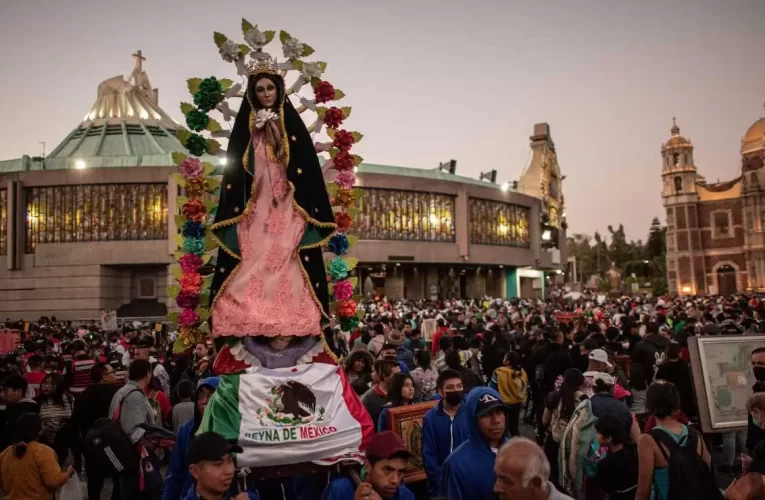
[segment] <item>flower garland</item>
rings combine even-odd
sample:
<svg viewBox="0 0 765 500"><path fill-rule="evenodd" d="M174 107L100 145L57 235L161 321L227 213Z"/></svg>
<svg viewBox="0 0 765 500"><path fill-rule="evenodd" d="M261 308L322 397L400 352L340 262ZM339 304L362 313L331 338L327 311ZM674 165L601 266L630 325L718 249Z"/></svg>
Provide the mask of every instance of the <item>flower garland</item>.
<svg viewBox="0 0 765 500"><path fill-rule="evenodd" d="M209 112L225 99L224 92L230 88L233 82L210 77L203 80L196 78L188 80L188 88L193 97L194 105L182 102L181 109L186 118L186 124L191 131L181 129L176 135L191 154L173 153L173 161L178 167L178 173L172 174L176 183L184 189L184 196L177 197L179 212L175 220L180 233L174 237L178 249L174 254L177 264L171 265L171 273L177 283L168 288L169 297L174 298L181 312L173 312L168 315L169 321L179 324L179 332L174 351L180 352L205 339L209 334L209 288L212 281L212 274L203 276L203 269L212 259L212 251L215 245L209 234L209 221L214 212L220 180L215 178L219 173L214 164L202 161L199 157L205 154L217 154L220 150L220 144L214 139L206 139L200 132L218 133L222 130L221 125L209 116Z"/></svg>
<svg viewBox="0 0 765 500"><path fill-rule="evenodd" d="M179 131L177 136L192 156L174 154L174 160L180 170L175 179L186 191L187 198L179 198L180 214L176 220L184 232L176 237L180 251L176 252L177 265L173 266L173 274L180 286L173 285L170 291L183 311L170 316L181 324L181 338L186 343L192 342L200 334L207 333L206 321L209 316L209 288L213 276L201 277L199 269L211 260L210 251L215 248L209 235L208 219L215 208L215 195L221 182L211 176L217 172L214 166L199 159L203 154L216 155L220 150L220 143L200 135L204 131L212 133L213 137L224 136L221 125L209 116L210 111L219 110L227 122L235 116L228 106L227 98L242 97L241 86L228 79L205 78L188 79L188 88L193 97L193 104L182 102L181 107L189 130ZM315 49L281 30L278 37L285 61L278 65L283 74L296 69L299 73L296 80L287 90L288 95L296 94L308 83L313 91L313 99L301 98L299 112L310 110L316 114L316 121L307 128L314 135L324 128L331 142L315 143L316 151L330 153L327 167L336 170L336 176L327 186L338 230L327 243L327 250L333 256L325 261L331 297L331 308L346 333L356 328L362 313L357 312L361 295L354 295L359 279L350 275L358 264L358 259L346 255L358 239L350 234L356 213L355 206L359 193L354 188L356 181L354 170L363 161L360 156L351 154L351 148L363 138L362 134L340 128L351 115L351 107L322 106L344 98L346 94L321 77L328 65L322 61L310 62L301 60L313 54ZM247 58L253 61L270 55L262 51L276 36L276 31L264 31L243 18L241 25L245 44L240 44L217 32L212 36L222 58L236 66L238 75L246 79Z"/></svg>

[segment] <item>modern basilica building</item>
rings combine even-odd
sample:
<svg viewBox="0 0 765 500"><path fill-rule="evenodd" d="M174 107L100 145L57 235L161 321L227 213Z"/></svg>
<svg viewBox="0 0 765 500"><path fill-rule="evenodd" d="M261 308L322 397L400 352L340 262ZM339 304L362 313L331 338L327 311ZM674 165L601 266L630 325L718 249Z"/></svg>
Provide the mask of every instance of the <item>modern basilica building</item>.
<svg viewBox="0 0 765 500"><path fill-rule="evenodd" d="M100 83L96 100L80 123L46 157L28 157L0 161L0 256L6 264L0 267L0 315L15 320L54 315L60 320L85 320L98 318L103 310L117 309L119 317L145 318L162 316L176 305L167 296L174 245L176 201L181 192L171 175L176 171L170 153L185 150L174 135L181 126L159 107L158 94L143 69L144 59L138 51L134 70L126 79L121 74ZM353 252L361 260L358 271L364 294L398 298L429 299L459 297L534 297L543 295L547 276L563 271L565 260L565 216L560 171L548 124L537 124L531 137L531 160L517 182L497 185L495 172L485 181L456 175L456 161L432 170L363 164L356 171L361 191L353 233L361 239Z"/></svg>

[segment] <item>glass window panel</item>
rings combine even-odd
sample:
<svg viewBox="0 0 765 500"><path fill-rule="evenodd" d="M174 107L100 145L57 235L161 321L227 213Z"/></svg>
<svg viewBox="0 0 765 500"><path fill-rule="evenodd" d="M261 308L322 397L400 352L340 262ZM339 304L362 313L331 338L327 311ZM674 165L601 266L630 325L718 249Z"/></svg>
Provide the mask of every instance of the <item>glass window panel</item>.
<svg viewBox="0 0 765 500"><path fill-rule="evenodd" d="M361 188L357 206L357 213L353 232L361 239L428 241L455 242L454 222L454 197L450 195L412 191L366 188Z"/></svg>
<svg viewBox="0 0 765 500"><path fill-rule="evenodd" d="M106 185L94 185L35 187L27 189L25 241L27 253L33 253L37 243L102 241L159 240L168 238L167 214L167 184L110 184ZM5 231L7 216L4 190L0 193L0 252L7 252L7 237Z"/></svg>
<svg viewBox="0 0 765 500"><path fill-rule="evenodd" d="M469 198L469 227L470 243L479 244L521 247L529 248L530 244L528 227L529 227L530 208L497 201L474 198Z"/></svg>

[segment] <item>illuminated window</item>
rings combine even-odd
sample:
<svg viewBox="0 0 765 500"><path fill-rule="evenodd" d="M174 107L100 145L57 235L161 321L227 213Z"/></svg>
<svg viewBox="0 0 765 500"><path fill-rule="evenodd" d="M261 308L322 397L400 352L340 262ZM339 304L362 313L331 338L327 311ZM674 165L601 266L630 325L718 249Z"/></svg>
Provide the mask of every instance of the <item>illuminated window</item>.
<svg viewBox="0 0 765 500"><path fill-rule="evenodd" d="M529 220L530 208L496 201L473 198L469 199L469 221L470 243L479 244L524 247L530 247L529 226Z"/></svg>
<svg viewBox="0 0 765 500"><path fill-rule="evenodd" d="M0 190L0 255L7 255L7 249L8 245L7 238L7 225L8 221L7 212L7 190Z"/></svg>
<svg viewBox="0 0 765 500"><path fill-rule="evenodd" d="M360 239L430 241L455 242L454 215L455 200L454 196L435 193L369 188L362 188L357 203L357 213L353 231Z"/></svg>
<svg viewBox="0 0 765 500"><path fill-rule="evenodd" d="M167 184L96 184L90 185L43 187L28 188L26 192L26 253L33 253L37 243L61 243L94 241L159 240L168 238L167 213Z"/></svg>

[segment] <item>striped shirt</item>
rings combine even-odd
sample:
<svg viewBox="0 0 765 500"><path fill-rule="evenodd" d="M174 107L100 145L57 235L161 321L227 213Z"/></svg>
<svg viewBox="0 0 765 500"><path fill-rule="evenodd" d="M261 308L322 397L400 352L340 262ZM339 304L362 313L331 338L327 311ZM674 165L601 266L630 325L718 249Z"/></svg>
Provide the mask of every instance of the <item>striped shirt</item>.
<svg viewBox="0 0 765 500"><path fill-rule="evenodd" d="M40 405L40 415L42 422L42 427L43 435L48 443L52 445L59 430L71 420L72 412L72 404L69 396L64 394L63 405L57 403L50 399Z"/></svg>

